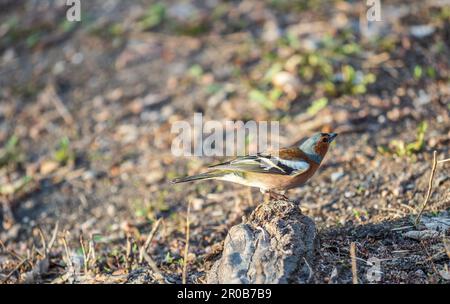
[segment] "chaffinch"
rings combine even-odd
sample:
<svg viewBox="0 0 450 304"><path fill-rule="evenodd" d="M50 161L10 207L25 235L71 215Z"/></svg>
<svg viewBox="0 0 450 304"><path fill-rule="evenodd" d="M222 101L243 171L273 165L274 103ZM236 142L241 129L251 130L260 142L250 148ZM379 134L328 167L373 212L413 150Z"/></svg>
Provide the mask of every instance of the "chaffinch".
<svg viewBox="0 0 450 304"><path fill-rule="evenodd" d="M173 179L172 183L180 183L198 180L207 180L212 179L232 182L247 186L259 188L262 193L269 192L272 196L272 191L283 190L287 190L301 185L311 178L319 167L328 150L330 144L336 137L337 133L317 133L305 141L299 146L280 149L278 155L263 153L251 156L239 157L233 160L215 165L209 167L210 171L196 175Z"/></svg>

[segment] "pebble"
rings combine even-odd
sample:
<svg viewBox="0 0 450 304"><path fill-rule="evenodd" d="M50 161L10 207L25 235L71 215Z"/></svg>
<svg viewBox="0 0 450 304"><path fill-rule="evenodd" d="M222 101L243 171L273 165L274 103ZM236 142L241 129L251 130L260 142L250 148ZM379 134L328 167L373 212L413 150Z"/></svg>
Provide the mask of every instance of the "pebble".
<svg viewBox="0 0 450 304"><path fill-rule="evenodd" d="M281 31L276 21L277 20L269 20L265 22L262 35L262 38L265 42L270 43L275 43L281 36Z"/></svg>
<svg viewBox="0 0 450 304"><path fill-rule="evenodd" d="M350 191L346 191L344 194L345 199L346 198L350 198L354 196L354 192Z"/></svg>
<svg viewBox="0 0 450 304"><path fill-rule="evenodd" d="M402 192L404 192L402 187L400 186L396 187L393 190L393 192L394 196L398 197L404 193Z"/></svg>
<svg viewBox="0 0 450 304"><path fill-rule="evenodd" d="M417 38L423 38L433 34L435 31L435 30L434 26L430 25L416 25L410 27L410 31L411 35Z"/></svg>
<svg viewBox="0 0 450 304"><path fill-rule="evenodd" d="M275 74L272 80L273 85L281 89L286 93L290 95L296 95L298 91L299 93L300 87L300 82L298 78L292 74L288 72L284 71L282 71Z"/></svg>
<svg viewBox="0 0 450 304"><path fill-rule="evenodd" d="M331 178L330 176L332 182L335 182L341 179L344 175L344 173L342 172L334 172L336 173L332 173L331 176Z"/></svg>
<svg viewBox="0 0 450 304"><path fill-rule="evenodd" d="M417 277L421 278L425 278L427 277L423 270L419 269L414 273Z"/></svg>
<svg viewBox="0 0 450 304"><path fill-rule="evenodd" d="M84 181L89 180L91 180L95 178L97 174L95 174L97 173L91 170L88 170L83 173L82 178Z"/></svg>

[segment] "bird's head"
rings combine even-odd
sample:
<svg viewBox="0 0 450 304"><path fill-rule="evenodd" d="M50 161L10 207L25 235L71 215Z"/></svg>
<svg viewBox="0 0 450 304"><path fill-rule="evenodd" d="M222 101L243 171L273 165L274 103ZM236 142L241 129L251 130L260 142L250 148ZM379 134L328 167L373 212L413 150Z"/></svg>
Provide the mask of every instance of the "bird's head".
<svg viewBox="0 0 450 304"><path fill-rule="evenodd" d="M313 160L318 163L320 163L327 152L330 145L336 137L338 133L317 133L309 138L301 144L300 149L305 153Z"/></svg>

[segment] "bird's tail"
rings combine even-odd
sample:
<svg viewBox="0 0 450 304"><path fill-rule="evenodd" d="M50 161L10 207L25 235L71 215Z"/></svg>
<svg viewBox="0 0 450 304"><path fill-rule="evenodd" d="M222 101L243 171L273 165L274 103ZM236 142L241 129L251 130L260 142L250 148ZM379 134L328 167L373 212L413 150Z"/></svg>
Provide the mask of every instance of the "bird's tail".
<svg viewBox="0 0 450 304"><path fill-rule="evenodd" d="M223 176L225 173L222 171L213 171L209 172L203 173L200 174L191 176L176 178L171 181L173 183L181 183L199 180L203 180L215 178Z"/></svg>

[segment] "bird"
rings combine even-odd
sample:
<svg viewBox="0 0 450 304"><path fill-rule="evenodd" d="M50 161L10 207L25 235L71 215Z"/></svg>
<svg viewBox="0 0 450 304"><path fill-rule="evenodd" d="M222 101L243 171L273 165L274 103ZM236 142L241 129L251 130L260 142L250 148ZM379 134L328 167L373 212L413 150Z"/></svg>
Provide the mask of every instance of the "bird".
<svg viewBox="0 0 450 304"><path fill-rule="evenodd" d="M259 188L264 195L268 193L271 198L287 198L282 194L277 193L280 191L285 191L302 185L308 181L314 174L320 166L331 144L338 134L336 133L316 133L297 146L293 146L279 149L278 153L262 152L255 155L249 155L238 157L233 160L210 166L208 171L197 175L175 178L172 183L182 183L194 181L209 180L218 180L236 183L246 186Z"/></svg>

